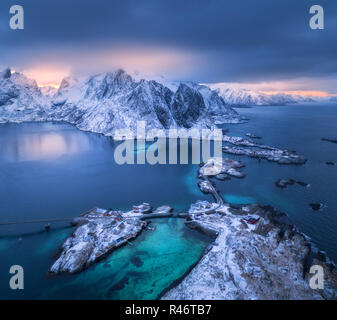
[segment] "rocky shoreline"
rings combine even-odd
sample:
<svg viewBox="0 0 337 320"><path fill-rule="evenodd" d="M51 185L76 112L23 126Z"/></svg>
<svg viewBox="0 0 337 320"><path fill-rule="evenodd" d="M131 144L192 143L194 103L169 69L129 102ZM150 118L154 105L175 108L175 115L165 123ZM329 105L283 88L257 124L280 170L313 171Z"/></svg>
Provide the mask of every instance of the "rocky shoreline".
<svg viewBox="0 0 337 320"><path fill-rule="evenodd" d="M125 212L109 209L94 208L72 221L72 224L77 227L70 237L68 237L61 247L56 260L48 272L49 275L67 273L72 274L81 272L92 264L102 259L111 253L116 249L126 244L137 237L148 224L143 220L153 217L165 217L171 215L173 208L169 206L162 206L153 211L151 206L147 202L134 207L130 212Z"/></svg>
<svg viewBox="0 0 337 320"><path fill-rule="evenodd" d="M165 293L161 298L170 300L201 299L278 299L337 299L337 270L335 265L327 259L323 252L313 253L310 241L293 226L288 221L286 215L269 206L249 205L236 206L232 208L229 204L224 204L213 214L195 214L193 208L190 211L191 219L199 228L216 230L218 235L211 248L194 268L179 285ZM324 290L311 290L309 283L311 275L307 266L316 264L322 266L325 274ZM308 260L313 255L313 261Z"/></svg>
<svg viewBox="0 0 337 320"><path fill-rule="evenodd" d="M330 261L324 253L314 251L310 240L292 225L285 214L277 211L272 206L261 206L257 204L245 205L231 205L224 202L216 188L215 182L209 179L221 175L226 179L231 177L242 178L246 175L240 171L245 165L241 162L226 158L210 158L206 163L202 164L198 172L200 191L214 195L216 203L200 200L191 206L188 214L176 215L186 219L186 226L209 236L214 240L197 262L190 267L182 277L178 279L162 292L159 298L177 300L192 299L297 299L337 299L337 270L335 264ZM75 221L77 228L62 246L59 257L50 269L49 274L72 273L80 272L137 236L147 224L143 220L155 215L159 217L173 215L171 206L162 206L153 211L148 203L133 207L131 211L126 212L98 209L85 214ZM310 267L315 264L322 267L325 274L324 290L313 290L310 286ZM290 184L297 183L304 186L308 184L290 179L279 182L282 188ZM122 231L115 232L122 222L123 226ZM118 223L113 222L117 217Z"/></svg>
<svg viewBox="0 0 337 320"><path fill-rule="evenodd" d="M217 204L199 200L196 204L192 204L189 211L189 218L185 225L215 239L212 245L208 248L203 257L178 285L162 292L161 299L174 300L227 299L231 300L244 299L273 299L277 300L326 299L337 299L337 266L327 258L325 254L316 250L309 239L292 225L286 215L270 206L261 206L257 204L245 205L231 205L217 201ZM310 284L311 275L310 267L315 265L323 267L324 276L324 289L311 289ZM210 159L198 172L202 175L207 170L214 178L221 167L221 162ZM304 182L292 180L285 180L286 184L281 184L283 188L290 184L298 183L302 186L309 186ZM216 189L215 183L211 184L214 192Z"/></svg>

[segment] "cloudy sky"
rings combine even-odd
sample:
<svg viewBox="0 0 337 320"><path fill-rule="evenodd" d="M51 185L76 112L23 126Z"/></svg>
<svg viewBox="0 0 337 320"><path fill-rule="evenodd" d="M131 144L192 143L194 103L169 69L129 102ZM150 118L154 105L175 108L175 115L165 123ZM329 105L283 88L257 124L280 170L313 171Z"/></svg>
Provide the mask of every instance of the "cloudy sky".
<svg viewBox="0 0 337 320"><path fill-rule="evenodd" d="M337 94L337 1L332 0L199 0L48 0L0 0L0 68L8 67L24 72L37 80L39 84L58 84L63 76L70 75L80 76L121 67L131 72L137 71L146 74L162 75L171 80L189 80L205 83L228 83L271 92L276 91L320 91L331 94ZM9 25L9 7L14 4L21 4L25 11L25 30L10 30ZM325 30L311 30L309 26L309 7L315 4L323 5L325 13Z"/></svg>

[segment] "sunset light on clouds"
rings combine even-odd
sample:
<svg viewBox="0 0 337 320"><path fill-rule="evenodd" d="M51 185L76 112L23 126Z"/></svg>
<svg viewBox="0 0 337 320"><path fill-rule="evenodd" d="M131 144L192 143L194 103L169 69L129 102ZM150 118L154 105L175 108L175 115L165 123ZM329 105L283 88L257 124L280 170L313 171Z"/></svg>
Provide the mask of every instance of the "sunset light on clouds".
<svg viewBox="0 0 337 320"><path fill-rule="evenodd" d="M51 60L54 63L48 62L48 57L41 55L40 60L42 61L41 65L36 63L36 59L32 59L32 66L27 68L18 68L17 72L21 72L30 78L36 80L37 84L41 87L49 86L58 88L63 78L68 76L81 77L108 71L112 71L121 68L132 74L139 74L145 77L157 77L164 76L170 78L183 76L184 72L191 72L191 70L199 61L197 57L178 50L159 48L148 48L136 46L126 46L122 47L108 49L82 50L76 50L59 52L59 58L54 56ZM64 63L65 59L72 62L71 67Z"/></svg>
<svg viewBox="0 0 337 320"><path fill-rule="evenodd" d="M332 96L337 96L337 94L330 94L327 92L321 91L299 90L296 90L292 91L261 91L262 93L272 95L281 93L285 94L294 95L315 97L322 97L320 98Z"/></svg>
<svg viewBox="0 0 337 320"><path fill-rule="evenodd" d="M132 74L164 76L167 80L188 81L217 84L222 83L238 84L241 88L262 91L268 94L276 92L290 92L310 96L332 96L337 94L337 65L335 57L336 48L334 21L332 17L326 15L326 24L331 27L321 32L313 34L308 25L308 21L303 19L305 11L302 4L287 0L293 9L290 15L284 1L278 4L265 0L261 1L268 15L263 15L252 1L245 3L245 10L241 10L239 2L224 3L220 1L211 5L206 2L184 1L149 1L148 5L131 3L124 1L111 3L104 0L97 0L94 6L83 5L79 6L64 0L60 0L49 10L50 5L45 1L38 0L25 4L30 17L25 20L25 31L13 33L10 29L0 28L0 36L7 41L7 49L0 52L0 69L10 67L36 80L39 86L49 86L58 87L63 77L70 76L80 77L121 68ZM334 10L336 6L335 1L325 1L326 10ZM177 6L184 15L177 13ZM74 23L74 11L78 12ZM42 21L40 12L45 12ZM230 13L224 19L224 12ZM70 10L64 10L65 4ZM269 28L260 28L266 24ZM205 17L210 17L205 24ZM58 17L62 16L62 24Z"/></svg>
<svg viewBox="0 0 337 320"><path fill-rule="evenodd" d="M315 79L301 78L299 79L292 79L280 81L261 82L251 83L216 83L211 85L215 87L236 89L241 88L258 92L269 95L280 94L298 95L305 97L322 97L320 98L337 96L337 90L325 91L326 83L326 79Z"/></svg>
<svg viewBox="0 0 337 320"><path fill-rule="evenodd" d="M69 69L63 67L59 67L50 65L51 66L36 66L22 71L26 76L36 81L39 87L43 87L48 86L56 88L58 88L63 78L70 75Z"/></svg>

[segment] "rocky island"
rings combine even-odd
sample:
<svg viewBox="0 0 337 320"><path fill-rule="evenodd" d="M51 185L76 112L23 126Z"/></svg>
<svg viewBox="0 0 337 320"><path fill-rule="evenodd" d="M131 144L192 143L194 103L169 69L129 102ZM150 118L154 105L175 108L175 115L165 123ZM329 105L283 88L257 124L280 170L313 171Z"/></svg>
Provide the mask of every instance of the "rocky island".
<svg viewBox="0 0 337 320"><path fill-rule="evenodd" d="M317 211L321 210L323 208L323 204L321 203L310 203L309 206L312 210Z"/></svg>
<svg viewBox="0 0 337 320"><path fill-rule="evenodd" d="M238 148L236 147L224 146L222 150L226 153L236 155L243 155L254 158L261 159L265 159L269 161L276 162L279 164L303 164L307 161L305 158L294 153L294 152L282 150L257 150Z"/></svg>
<svg viewBox="0 0 337 320"><path fill-rule="evenodd" d="M326 258L323 253L313 254L311 245L307 238L288 222L285 214L276 211L271 207L264 207L257 205L247 205L232 207L227 204L223 204L212 214L204 214L200 212L200 203L190 207L190 216L194 228L205 229L216 235L215 241L198 264L177 287L171 289L162 295L162 299L176 300L195 299L286 299L337 299L337 270L335 265ZM311 290L309 283L310 275L308 271L312 263L322 266L326 276L323 290ZM204 202L203 201L202 206L213 206Z"/></svg>
<svg viewBox="0 0 337 320"><path fill-rule="evenodd" d="M148 224L145 220L150 218L167 217L172 216L173 208L168 205L164 205L153 210L149 203L141 203L143 204L133 206L132 210L125 212L118 210L94 208L85 213L79 217L72 220L71 224L76 227L75 231L68 237L61 247L58 254L55 262L49 270L49 275L65 273L77 273L82 271L92 264L104 258L114 250L123 245L136 238L140 233Z"/></svg>
<svg viewBox="0 0 337 320"><path fill-rule="evenodd" d="M250 138L253 139L261 139L261 137L256 135L252 133L246 133L245 135Z"/></svg>
<svg viewBox="0 0 337 320"><path fill-rule="evenodd" d="M228 158L213 157L208 159L206 163L200 168L199 172L199 176L203 177L204 176L212 176L217 177L220 175L223 177L227 177L244 178L246 175L239 170L245 166L242 162L233 160ZM223 178L219 180L224 180Z"/></svg>
<svg viewBox="0 0 337 320"><path fill-rule="evenodd" d="M146 225L147 223L138 219L139 211L134 213L134 216L130 213L125 215L120 211L115 211L98 208L94 208L87 213L76 219L73 223L77 223L77 228L62 246L60 255L49 271L51 274L70 273L74 273L79 272L108 254L118 247L126 243L137 236Z"/></svg>
<svg viewBox="0 0 337 320"><path fill-rule="evenodd" d="M244 147L244 148L229 146L228 145L223 147L223 152L230 154L237 155L243 155L254 158L261 159L265 159L269 161L276 162L279 164L304 164L307 160L304 156L297 155L295 151L284 150L277 148L257 143L251 140L247 140L240 137L233 137L225 135L223 138L223 141L232 145ZM249 146L251 148L245 148Z"/></svg>
<svg viewBox="0 0 337 320"><path fill-rule="evenodd" d="M275 183L275 184L278 188L285 189L289 186L287 185L294 185L295 183L303 187L310 187L310 184L306 183L302 181L297 181L293 179L278 179Z"/></svg>
<svg viewBox="0 0 337 320"><path fill-rule="evenodd" d="M322 138L321 140L327 142L333 143L337 144L337 139L326 138Z"/></svg>
<svg viewBox="0 0 337 320"><path fill-rule="evenodd" d="M261 206L257 204L245 205L231 205L223 202L216 189L215 184L206 179L203 183L208 182L206 191L213 194L217 202L198 201L190 207L187 226L213 237L215 239L212 245L208 247L203 257L199 262L180 284L163 292L160 298L169 300L224 299L234 300L241 299L337 299L337 266L327 258L325 254L316 250L306 236L298 231L296 227L292 225L286 215L270 206ZM228 172L228 165L235 170L244 165L229 159L211 159L198 171L203 177L214 176L220 172ZM315 290L310 287L310 269L311 265L322 266L325 275L324 290ZM308 185L300 181L290 180L280 181L281 186L285 187L289 184L297 183L303 186Z"/></svg>

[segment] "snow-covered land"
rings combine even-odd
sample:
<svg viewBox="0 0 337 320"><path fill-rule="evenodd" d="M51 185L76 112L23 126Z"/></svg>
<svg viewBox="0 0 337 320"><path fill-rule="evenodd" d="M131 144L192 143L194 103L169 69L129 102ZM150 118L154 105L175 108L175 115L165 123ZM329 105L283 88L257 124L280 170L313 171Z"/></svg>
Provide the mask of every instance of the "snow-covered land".
<svg viewBox="0 0 337 320"><path fill-rule="evenodd" d="M175 88L169 87L156 81L143 79L137 80L122 70L100 74L81 79L66 77L55 94L51 88L40 89L34 81L27 78L21 73L13 73L8 69L0 73L0 123L30 121L65 121L74 125L80 129L104 134L110 136L118 129L130 129L135 135L137 121L146 121L146 129L195 128L211 128L220 123L237 123L242 121L238 113L225 103L222 97L216 92L207 87L192 83L179 83Z"/></svg>
<svg viewBox="0 0 337 320"><path fill-rule="evenodd" d="M12 74L10 70L8 69L3 72L0 72L0 123L7 122L18 122L39 120L43 120L47 119L49 113L50 105L48 97L44 96L41 92L36 82L27 78L22 74L16 72Z"/></svg>
<svg viewBox="0 0 337 320"><path fill-rule="evenodd" d="M162 217L172 215L173 208L168 205L161 206L154 210L149 203L141 203L143 204L133 206L132 210L126 212L118 210L94 208L77 218L73 219L72 225L77 226L75 230L66 240L60 248L60 253L57 259L50 269L48 274L75 273L80 272L92 264L105 257L118 247L137 237L142 230L147 224L144 220L154 217Z"/></svg>
<svg viewBox="0 0 337 320"><path fill-rule="evenodd" d="M206 163L201 167L199 171L200 175L205 176L216 176L221 174L222 175L229 177L244 178L245 174L238 170L244 167L244 164L242 162L233 160L228 158L215 157L211 157L213 158L208 159Z"/></svg>
<svg viewBox="0 0 337 320"><path fill-rule="evenodd" d="M136 237L147 223L138 219L140 213L132 215L128 214L124 216L123 212L108 211L104 209L96 208L77 219L78 226L71 236L66 240L62 246L60 255L50 269L50 274L69 273L74 273L79 272L106 255L116 248L124 244L129 240Z"/></svg>
<svg viewBox="0 0 337 320"><path fill-rule="evenodd" d="M244 148L229 146L228 145L223 147L223 152L230 154L237 155L242 155L254 158L261 159L265 159L269 161L277 162L279 164L304 164L307 160L304 156L298 155L295 151L285 150L257 143L251 140L244 139L240 137L236 137L224 135L223 141L230 144L236 146L240 146Z"/></svg>
<svg viewBox="0 0 337 320"><path fill-rule="evenodd" d="M323 253L318 254L314 260L310 261L310 265L321 265L324 269L324 290L314 290L310 288L309 281L312 275L308 273L307 267L311 250L311 246L306 237L297 231L295 227L288 223L284 215L270 207L261 207L257 205L248 205L231 207L225 203L212 214L200 213L200 207L214 206L203 201L191 206L190 213L192 222L186 224L201 230L209 229L211 233L218 233L215 241L198 264L179 285L165 293L161 299L183 300L188 299L291 299L330 299L337 298L337 271L335 266L327 260Z"/></svg>

